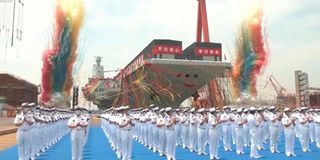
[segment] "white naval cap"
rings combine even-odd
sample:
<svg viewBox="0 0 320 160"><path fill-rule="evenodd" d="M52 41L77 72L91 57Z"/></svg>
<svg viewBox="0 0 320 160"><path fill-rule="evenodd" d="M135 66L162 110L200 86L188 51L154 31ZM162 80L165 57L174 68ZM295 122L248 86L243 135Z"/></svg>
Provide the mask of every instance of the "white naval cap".
<svg viewBox="0 0 320 160"><path fill-rule="evenodd" d="M284 110L284 112L290 111L290 108L286 107Z"/></svg>
<svg viewBox="0 0 320 160"><path fill-rule="evenodd" d="M195 110L195 108L191 108L190 111L190 112L194 112Z"/></svg>
<svg viewBox="0 0 320 160"><path fill-rule="evenodd" d="M170 107L166 107L168 108L165 108L166 113L167 112L172 111L172 108Z"/></svg>
<svg viewBox="0 0 320 160"><path fill-rule="evenodd" d="M237 110L238 114L240 112L242 112L242 108L238 108Z"/></svg>
<svg viewBox="0 0 320 160"><path fill-rule="evenodd" d="M246 108L242 111L244 112L248 112L249 111L248 108Z"/></svg>
<svg viewBox="0 0 320 160"><path fill-rule="evenodd" d="M252 111L256 111L256 108L254 107L250 107L249 110Z"/></svg>
<svg viewBox="0 0 320 160"><path fill-rule="evenodd" d="M198 113L201 113L205 111L205 110L206 109L202 108L198 110Z"/></svg>
<svg viewBox="0 0 320 160"><path fill-rule="evenodd" d="M29 107L35 107L36 105L36 103L29 103Z"/></svg>
<svg viewBox="0 0 320 160"><path fill-rule="evenodd" d="M270 106L269 109L271 110L275 109L275 106Z"/></svg>
<svg viewBox="0 0 320 160"><path fill-rule="evenodd" d="M29 103L27 102L25 102L20 105L23 107L28 107L29 105Z"/></svg>
<svg viewBox="0 0 320 160"><path fill-rule="evenodd" d="M209 112L215 112L217 110L215 108L211 108L210 107Z"/></svg>
<svg viewBox="0 0 320 160"><path fill-rule="evenodd" d="M123 106L122 109L124 110L128 110L129 108L129 106Z"/></svg>
<svg viewBox="0 0 320 160"><path fill-rule="evenodd" d="M159 107L156 107L151 110L155 111L159 110Z"/></svg>
<svg viewBox="0 0 320 160"><path fill-rule="evenodd" d="M230 109L230 107L228 106L224 106L223 109Z"/></svg>
<svg viewBox="0 0 320 160"><path fill-rule="evenodd" d="M164 112L165 110L165 108L162 108L162 110L161 108L159 112Z"/></svg>

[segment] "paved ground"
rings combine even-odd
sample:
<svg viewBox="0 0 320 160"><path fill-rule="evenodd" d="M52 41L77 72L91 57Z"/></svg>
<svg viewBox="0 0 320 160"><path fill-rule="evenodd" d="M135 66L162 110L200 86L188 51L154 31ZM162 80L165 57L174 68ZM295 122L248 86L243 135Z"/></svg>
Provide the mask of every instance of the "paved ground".
<svg viewBox="0 0 320 160"><path fill-rule="evenodd" d="M0 151L12 146L14 146L16 143L16 133L10 133L12 134L8 134L0 136Z"/></svg>
<svg viewBox="0 0 320 160"><path fill-rule="evenodd" d="M101 128L94 126L90 128L89 140L84 150L84 160L116 160L116 155L111 149L109 144ZM266 150L258 152L263 156L260 160L318 160L320 156L320 149L316 148L314 144L310 144L312 152L304 153L301 151L301 147L298 140L296 138L295 150L297 157L287 158L284 153L284 149L283 136L281 142L279 145L279 150L282 152L278 154L270 154L270 151ZM46 152L42 154L38 158L38 160L71 160L71 153L70 136L68 133L61 141L51 148ZM132 160L166 160L166 157L161 157L156 153L152 152L137 142L133 142L133 151ZM210 156L200 156L195 153L192 153L187 150L177 147L176 154L176 160L208 160ZM245 154L240 156L236 155L235 151L229 152L224 152L222 147L219 147L219 155L222 160L249 160L249 148L245 148ZM11 147L0 152L0 160L17 160L17 145ZM269 147L266 144L265 147Z"/></svg>

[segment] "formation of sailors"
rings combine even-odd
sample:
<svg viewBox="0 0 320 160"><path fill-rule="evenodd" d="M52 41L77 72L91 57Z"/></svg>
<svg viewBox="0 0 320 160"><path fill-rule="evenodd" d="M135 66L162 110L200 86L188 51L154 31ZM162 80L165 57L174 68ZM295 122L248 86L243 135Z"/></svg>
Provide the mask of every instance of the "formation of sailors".
<svg viewBox="0 0 320 160"><path fill-rule="evenodd" d="M37 156L39 156L41 152L45 152L51 147L64 137L70 130L71 127L71 133L77 133L75 134L71 134L72 146L72 153L74 153L74 145L76 141L74 137L79 137L79 133L74 131L77 127L74 128L72 123L70 121L73 121L75 113L74 111L60 109L54 108L47 108L43 106L37 105L34 103L24 103L20 106L22 107L22 112L16 115L14 123L17 127L17 138L18 154L19 160L35 160ZM81 123L81 125L86 126L88 125L90 117L89 114L84 114L82 109L83 115L79 117L86 117L86 125ZM83 143L86 139L86 136L81 135L80 138ZM77 158L73 158L73 160L80 160L81 157ZM86 133L88 133L88 128L86 128ZM78 151L83 151L79 147ZM80 152L76 153L80 155ZM69 117L70 118L69 122L68 121ZM78 111L76 114L78 115Z"/></svg>
<svg viewBox="0 0 320 160"><path fill-rule="evenodd" d="M72 114L66 110L62 110L54 108L50 109L38 106L34 103L24 103L20 106L22 107L22 112L15 117L14 123L17 127L17 139L19 160L30 160L28 159L34 160L38 156L39 156L41 152L44 152L61 139L69 131L66 124L68 119Z"/></svg>
<svg viewBox="0 0 320 160"><path fill-rule="evenodd" d="M142 109L143 108L129 110L129 106L109 109L101 115L102 119L101 127L110 141L111 145L118 157L124 160L131 160L131 148L132 138L154 152L158 152L160 156L166 156L168 160L175 160L175 155L176 147L180 146L200 155L207 155L206 150L206 145L209 145L209 153L210 159L219 159L218 153L219 141L223 141L223 147L226 152L230 152L234 149L238 156L244 154L244 147L250 147L250 158L260 158L259 150L265 150L265 144L269 142L269 149L272 154L280 153L278 146L280 135L283 131L285 138L285 152L286 156L296 156L294 152L294 143L297 137L301 144L301 148L303 152L310 152L309 143L316 143L317 147L320 148L320 109L310 109L305 107L294 109L287 108L280 110L273 106L267 107L240 107L236 109L225 106L222 111L213 108L205 109L186 108L174 109L170 107L160 109L152 105L150 108Z"/></svg>

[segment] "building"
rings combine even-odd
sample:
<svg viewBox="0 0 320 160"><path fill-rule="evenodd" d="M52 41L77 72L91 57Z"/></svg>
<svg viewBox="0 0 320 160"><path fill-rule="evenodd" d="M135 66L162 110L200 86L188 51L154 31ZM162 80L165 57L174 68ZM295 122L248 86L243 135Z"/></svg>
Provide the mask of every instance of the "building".
<svg viewBox="0 0 320 160"><path fill-rule="evenodd" d="M7 73L0 73L0 97L3 97L2 100L5 104L16 108L20 106L22 102L37 102L38 98L38 89L37 85L31 83L21 78L11 74Z"/></svg>
<svg viewBox="0 0 320 160"><path fill-rule="evenodd" d="M296 106L304 106L308 107L310 106L309 93L309 87L308 74L299 70L295 71L295 79L296 97Z"/></svg>

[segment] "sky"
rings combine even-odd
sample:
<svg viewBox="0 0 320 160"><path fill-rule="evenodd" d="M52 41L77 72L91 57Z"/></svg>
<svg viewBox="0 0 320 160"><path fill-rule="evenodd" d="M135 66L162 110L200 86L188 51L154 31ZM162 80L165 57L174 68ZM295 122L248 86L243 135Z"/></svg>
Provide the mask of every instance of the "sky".
<svg viewBox="0 0 320 160"><path fill-rule="evenodd" d="M79 62L82 66L78 74L77 82L80 86L84 85L91 74L95 56L102 56L106 71L124 67L150 42L154 39L170 39L183 41L184 49L196 40L197 0L84 0L86 11L85 21L82 28L79 45L79 51L80 55ZM270 51L270 57L268 65L259 79L258 87L260 96L267 97L272 97L275 93L271 86L262 89L271 73L289 92L294 92L294 70L301 70L308 73L310 86L320 87L320 9L320 0L264 0L265 23ZM4 51L3 41L0 41L0 71L10 72L36 84L40 84L42 63L41 59L43 51L48 47L53 29L55 0L29 0L25 0L23 27L23 38L22 42ZM230 63L234 57L235 40L239 26L253 0L207 0L207 8L209 25L210 41L222 43L223 51ZM109 73L105 75L111 77L116 73Z"/></svg>

